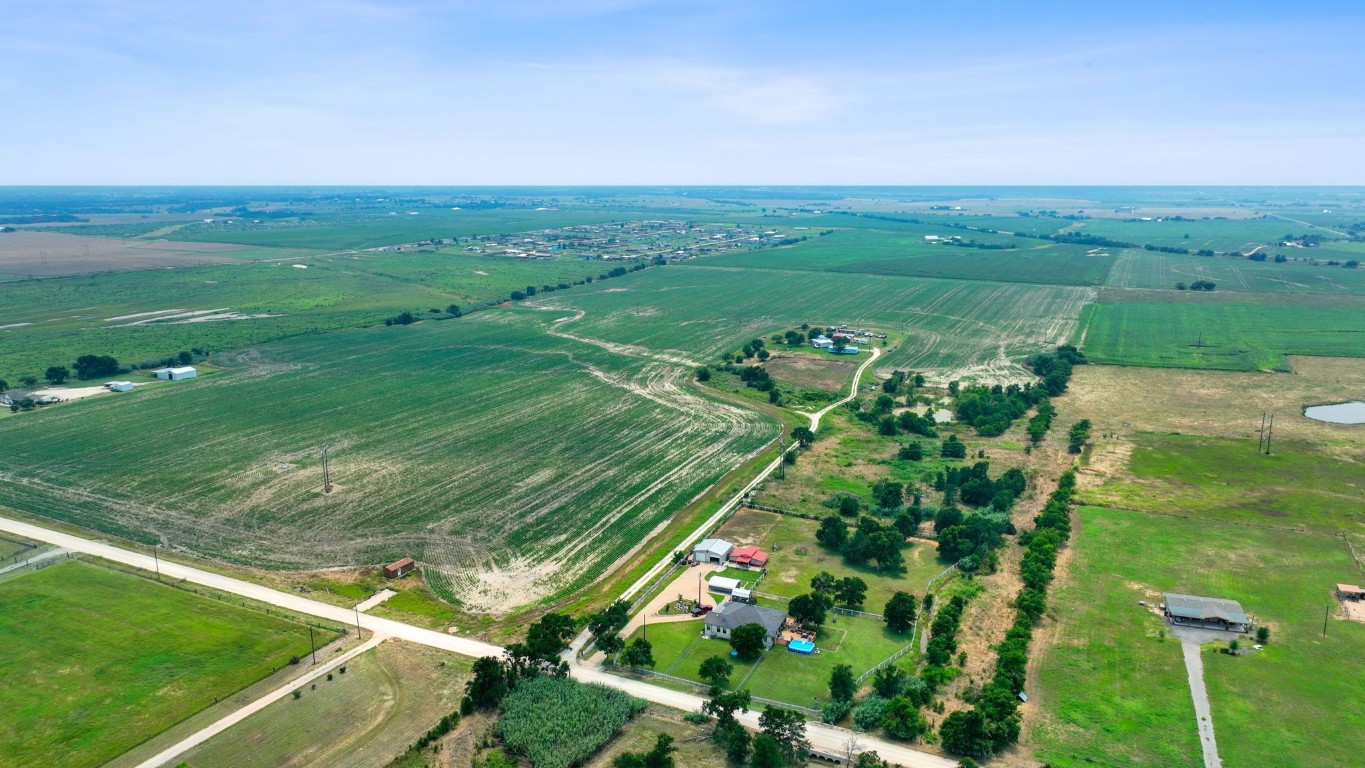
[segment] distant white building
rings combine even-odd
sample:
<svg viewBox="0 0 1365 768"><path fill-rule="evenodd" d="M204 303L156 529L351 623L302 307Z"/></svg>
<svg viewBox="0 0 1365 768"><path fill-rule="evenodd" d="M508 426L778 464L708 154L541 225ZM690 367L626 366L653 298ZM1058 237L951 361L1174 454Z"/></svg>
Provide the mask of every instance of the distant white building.
<svg viewBox="0 0 1365 768"><path fill-rule="evenodd" d="M127 381L114 381L106 383L105 387L111 391L116 392L123 392L132 391L134 388L134 383Z"/></svg>
<svg viewBox="0 0 1365 768"><path fill-rule="evenodd" d="M158 379L169 380L181 380L197 377L197 370L191 366L181 366L177 367L163 368L154 370L153 373Z"/></svg>
<svg viewBox="0 0 1365 768"><path fill-rule="evenodd" d="M811 340L811 345L816 348L825 349L830 348L833 344L832 340L822 335L821 335Z"/></svg>

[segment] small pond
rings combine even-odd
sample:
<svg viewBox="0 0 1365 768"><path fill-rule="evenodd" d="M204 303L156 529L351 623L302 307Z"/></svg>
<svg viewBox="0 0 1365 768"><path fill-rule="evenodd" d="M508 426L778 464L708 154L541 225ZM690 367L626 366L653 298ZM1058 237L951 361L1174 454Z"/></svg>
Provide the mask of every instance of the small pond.
<svg viewBox="0 0 1365 768"><path fill-rule="evenodd" d="M1351 401L1342 403L1309 407L1304 409L1304 415L1309 418L1325 422L1339 424L1365 424L1365 402L1359 401Z"/></svg>

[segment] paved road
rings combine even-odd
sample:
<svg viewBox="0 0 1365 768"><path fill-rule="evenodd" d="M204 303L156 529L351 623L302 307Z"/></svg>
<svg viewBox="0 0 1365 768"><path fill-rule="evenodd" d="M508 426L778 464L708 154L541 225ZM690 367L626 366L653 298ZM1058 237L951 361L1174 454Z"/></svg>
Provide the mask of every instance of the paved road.
<svg viewBox="0 0 1365 768"><path fill-rule="evenodd" d="M1203 666L1199 641L1188 639L1181 639L1181 646L1194 706L1205 768L1221 768L1222 764L1218 754L1211 712L1203 675Z"/></svg>
<svg viewBox="0 0 1365 768"><path fill-rule="evenodd" d="M320 666L301 677L290 681L242 708L225 716L163 751L139 764L135 768L159 768L170 763L178 757L269 705L281 699L381 643L388 638L375 634L370 640Z"/></svg>
<svg viewBox="0 0 1365 768"><path fill-rule="evenodd" d="M160 573L167 578L184 580L303 614L361 627L376 634L445 650L469 657L502 656L504 649L496 645L421 628L400 622L359 613L353 609L335 606L179 563L160 560ZM0 516L0 530L51 543L74 552L84 553L146 570L154 570L154 557L114 546L106 542L86 539ZM700 697L609 674L596 667L572 666L571 675L580 681L601 683L654 703L686 711L697 711L705 700ZM863 750L876 750L883 758L910 768L953 768L957 762L939 756L917 751L906 746L858 734ZM820 723L808 723L807 737L815 748L834 753L840 753L852 732ZM758 728L758 713L751 711L738 719L747 726Z"/></svg>
<svg viewBox="0 0 1365 768"><path fill-rule="evenodd" d="M724 504L711 516L697 527L680 545L679 550L685 552L711 530L780 465L782 460L780 456L762 470L756 477ZM817 430L824 415L855 397L864 372L881 354L880 348L870 347L871 355L856 371L847 396L808 416L812 433ZM662 558L633 584L621 594L620 599L630 600L638 593L649 586L666 569L672 565L672 552L666 552Z"/></svg>

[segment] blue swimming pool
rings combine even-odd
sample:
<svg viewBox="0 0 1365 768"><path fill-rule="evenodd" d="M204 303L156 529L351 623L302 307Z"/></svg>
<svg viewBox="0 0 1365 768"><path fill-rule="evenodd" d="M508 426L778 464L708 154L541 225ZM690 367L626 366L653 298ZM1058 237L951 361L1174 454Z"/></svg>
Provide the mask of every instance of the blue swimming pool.
<svg viewBox="0 0 1365 768"><path fill-rule="evenodd" d="M802 654L809 655L813 653L815 648L815 643L811 641L802 639L797 639L789 642L787 647L790 651Z"/></svg>

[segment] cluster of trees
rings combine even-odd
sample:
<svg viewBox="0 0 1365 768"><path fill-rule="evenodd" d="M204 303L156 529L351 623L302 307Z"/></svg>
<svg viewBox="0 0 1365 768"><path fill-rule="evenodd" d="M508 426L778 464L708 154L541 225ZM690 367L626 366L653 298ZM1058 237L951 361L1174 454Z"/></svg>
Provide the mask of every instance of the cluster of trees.
<svg viewBox="0 0 1365 768"><path fill-rule="evenodd" d="M974 507L991 506L1000 511L1008 511L1026 487L1026 480L1021 469L1011 468L994 480L989 477L989 462L979 461L969 467L948 467L934 476L934 489L945 493L945 504L950 505L959 498L963 503Z"/></svg>
<svg viewBox="0 0 1365 768"><path fill-rule="evenodd" d="M737 721L736 714L748 711L751 695L748 690L732 691L728 689L734 666L722 657L712 657L703 661L698 675L709 684L708 697L700 713L702 718L714 717L717 723L712 732L712 739L723 748L732 763L740 765L747 763L753 768L778 768L782 766L803 764L810 750L805 730L805 719L799 712L769 705L759 717L760 733L754 738Z"/></svg>
<svg viewBox="0 0 1365 768"><path fill-rule="evenodd" d="M1187 286L1184 282L1177 282L1175 286L1177 290L1185 290L1187 289L1197 291L1214 291L1217 283L1207 280L1200 279L1195 281Z"/></svg>
<svg viewBox="0 0 1365 768"><path fill-rule="evenodd" d="M675 764L672 754L677 750L673 743L673 738L668 734L660 733L653 748L647 752L643 753L626 752L614 757L612 764L613 768L674 768Z"/></svg>
<svg viewBox="0 0 1365 768"><path fill-rule="evenodd" d="M763 339L759 338L754 338L745 344L741 349L740 354L736 356L735 362L739 363L746 359L756 357L761 361L765 361L770 357L770 353L765 349L765 343Z"/></svg>
<svg viewBox="0 0 1365 768"><path fill-rule="evenodd" d="M1071 454L1079 454L1090 438L1091 432L1091 422L1088 420L1081 420L1076 423L1070 428L1068 436L1068 449Z"/></svg>
<svg viewBox="0 0 1365 768"><path fill-rule="evenodd" d="M963 571L973 571L984 568L988 572L993 571L996 563L995 551L1003 544L1003 534L1013 532L1013 527L1004 511L983 511L968 516L956 507L944 506L935 513L934 524L938 542L938 553L944 559L956 563Z"/></svg>
<svg viewBox="0 0 1365 768"><path fill-rule="evenodd" d="M1049 400L1039 403L1035 414L1029 421L1026 428L1031 444L1035 445L1039 444L1050 428L1052 421L1056 414L1056 409Z"/></svg>
<svg viewBox="0 0 1365 768"><path fill-rule="evenodd" d="M1018 693L1023 690L1028 660L1027 653L1034 625L1046 610L1046 592L1053 575L1057 552L1070 536L1069 508L1075 493L1075 471L1069 469L1060 476L1058 486L1035 521L1035 529L1020 536L1020 543L1027 548L1020 568L1024 586L1015 601L1016 620L997 650L996 670L992 680L980 693L972 709L950 714L939 728L942 745L948 752L980 759L990 757L1016 741L1019 735Z"/></svg>
<svg viewBox="0 0 1365 768"><path fill-rule="evenodd" d="M942 458L953 458L962 459L966 457L966 445L959 440L956 435L950 435L941 445L940 451Z"/></svg>
<svg viewBox="0 0 1365 768"><path fill-rule="evenodd" d="M474 662L473 676L466 684L466 695L461 709L466 711L495 709L519 682L540 676L567 677L569 665L558 657L566 649L574 631L574 620L569 616L549 612L529 628L524 642L514 643L508 646L503 657L482 657Z"/></svg>
<svg viewBox="0 0 1365 768"><path fill-rule="evenodd" d="M905 511L898 515L892 525L887 525L875 518L868 516L860 517L855 530L850 534L847 524L837 516L826 516L816 534L817 541L831 551L842 554L845 563L855 566L865 566L874 563L877 570L887 574L897 575L905 571L902 549L908 546L906 538L918 528L918 520L911 512Z"/></svg>
<svg viewBox="0 0 1365 768"><path fill-rule="evenodd" d="M882 388L885 393L895 396L904 392L907 399L912 396L915 389L925 385L925 378L922 374L916 373L912 375L908 372L897 370L892 373L891 377L882 383Z"/></svg>
<svg viewBox="0 0 1365 768"><path fill-rule="evenodd" d="M412 312L406 310L393 317L384 320L386 326L403 325L409 325L416 322L416 318Z"/></svg>
<svg viewBox="0 0 1365 768"><path fill-rule="evenodd" d="M947 604L939 608L930 627L931 633L925 656L926 665L923 671L923 677L931 689L935 689L940 685L954 678L959 673L951 668L954 655L958 651L957 636L962 615L969 600L965 595L959 594L953 596Z"/></svg>
<svg viewBox="0 0 1365 768"><path fill-rule="evenodd" d="M183 350L175 355L165 357L138 361L129 367L136 369L147 369L190 365L196 359L202 359L208 356L208 350L196 347L189 350ZM103 361L104 365L108 365L108 361ZM117 360L113 364L118 367Z"/></svg>

